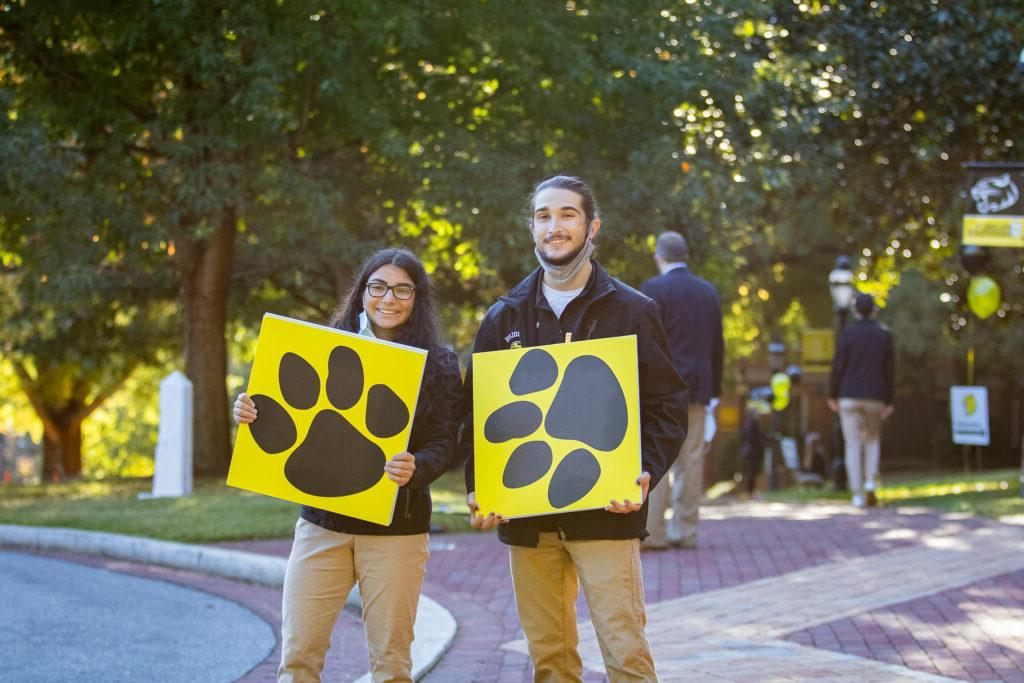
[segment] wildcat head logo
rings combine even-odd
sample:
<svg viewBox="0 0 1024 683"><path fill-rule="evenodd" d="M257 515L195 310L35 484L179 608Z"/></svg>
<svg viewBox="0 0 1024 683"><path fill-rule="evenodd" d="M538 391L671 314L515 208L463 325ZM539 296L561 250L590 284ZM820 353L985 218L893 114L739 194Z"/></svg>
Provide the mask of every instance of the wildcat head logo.
<svg viewBox="0 0 1024 683"><path fill-rule="evenodd" d="M969 393L964 395L963 402L965 411L967 415L974 415L977 409L977 401L976 397L972 394Z"/></svg>
<svg viewBox="0 0 1024 683"><path fill-rule="evenodd" d="M1013 206L1018 200L1020 196L1019 189L1008 173L1001 176L992 176L980 179L971 189L971 196L975 203L979 213L984 214L996 213Z"/></svg>

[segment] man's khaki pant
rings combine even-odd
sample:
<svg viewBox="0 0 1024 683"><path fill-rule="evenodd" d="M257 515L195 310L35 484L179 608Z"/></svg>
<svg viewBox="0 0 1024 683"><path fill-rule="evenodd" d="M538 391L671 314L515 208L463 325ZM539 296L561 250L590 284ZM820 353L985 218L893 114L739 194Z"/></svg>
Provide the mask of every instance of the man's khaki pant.
<svg viewBox="0 0 1024 683"><path fill-rule="evenodd" d="M845 461L850 491L854 494L861 494L865 489L874 490L878 482L879 471L881 431L883 420L881 414L885 405L883 401L863 399L841 398L839 402L839 412L845 445Z"/></svg>
<svg viewBox="0 0 1024 683"><path fill-rule="evenodd" d="M538 548L510 546L510 561L518 615L529 644L530 655L535 668L534 681L540 683L582 682L583 665L577 649L579 640L576 622L576 604L580 583L587 599L610 683L632 681L657 681L653 660L644 630L646 619L638 539L589 541L565 541L553 533L541 533Z"/></svg>
<svg viewBox="0 0 1024 683"><path fill-rule="evenodd" d="M647 527L650 535L646 541L652 545L664 546L671 542L691 543L696 542L700 500L703 494L704 436L706 416L706 406L689 404L687 434L680 451L670 470L650 494L648 521ZM671 501L673 517L666 526L665 513Z"/></svg>
<svg viewBox="0 0 1024 683"><path fill-rule="evenodd" d="M282 658L277 681L291 683L319 681L335 622L353 586L358 582L372 677L375 682L394 681L411 682L411 645L419 595L428 555L428 534L393 536L356 535L329 531L300 518L296 525L294 541L287 565L283 593L282 618Z"/></svg>

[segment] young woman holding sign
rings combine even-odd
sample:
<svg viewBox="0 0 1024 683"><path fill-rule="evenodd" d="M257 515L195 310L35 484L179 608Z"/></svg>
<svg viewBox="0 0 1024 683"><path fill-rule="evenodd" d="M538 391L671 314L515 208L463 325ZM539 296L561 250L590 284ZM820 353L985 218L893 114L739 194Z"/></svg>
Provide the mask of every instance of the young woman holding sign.
<svg viewBox="0 0 1024 683"><path fill-rule="evenodd" d="M374 681L411 681L411 645L417 605L425 571L431 503L428 485L454 464L456 431L461 420L462 385L457 356L443 345L436 304L429 279L420 260L407 250L390 248L377 252L364 262L360 273L330 322L335 328L428 350L428 356L407 452L394 455L385 464L385 474L400 487L392 524L384 526L307 506L302 508L286 570L282 611L282 659L278 673L278 681L319 681L334 624L354 584L359 586L371 671ZM249 424L258 418L254 402L243 392L235 401L233 412L236 423Z"/></svg>

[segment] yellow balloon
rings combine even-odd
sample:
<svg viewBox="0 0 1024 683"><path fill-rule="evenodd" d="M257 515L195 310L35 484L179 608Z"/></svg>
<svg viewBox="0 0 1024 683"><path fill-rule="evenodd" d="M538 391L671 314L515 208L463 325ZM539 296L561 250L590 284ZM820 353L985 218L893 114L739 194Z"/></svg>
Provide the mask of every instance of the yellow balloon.
<svg viewBox="0 0 1024 683"><path fill-rule="evenodd" d="M967 295L968 305L971 311L980 319L986 319L998 310L1001 302L1001 295L999 286L993 279L987 276L971 277Z"/></svg>
<svg viewBox="0 0 1024 683"><path fill-rule="evenodd" d="M790 402L790 398L787 393L787 395L777 396L773 399L772 404L772 408L776 411L780 411L785 410L788 406Z"/></svg>
<svg viewBox="0 0 1024 683"><path fill-rule="evenodd" d="M792 383L791 378L785 373L780 372L773 375L770 382L773 393L776 396L787 395L791 387Z"/></svg>

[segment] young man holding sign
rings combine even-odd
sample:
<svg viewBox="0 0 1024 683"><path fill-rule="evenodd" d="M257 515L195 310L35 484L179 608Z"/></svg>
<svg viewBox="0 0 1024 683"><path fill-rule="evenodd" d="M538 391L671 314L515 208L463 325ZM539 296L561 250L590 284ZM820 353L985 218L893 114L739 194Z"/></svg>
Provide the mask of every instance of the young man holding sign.
<svg viewBox="0 0 1024 683"><path fill-rule="evenodd" d="M510 547L510 561L519 618L528 641L537 681L582 681L582 662L579 654L575 604L580 582L586 595L609 678L614 681L658 680L644 628L646 620L638 545L646 535L647 493L669 469L686 434L678 416L686 414L687 389L675 369L655 302L609 275L592 257L595 238L602 226L591 189L576 177L556 176L539 183L532 194L530 226L540 267L491 307L476 337L473 353L635 335L639 378L640 473L636 499L608 500L603 509L544 514L510 520L501 518L501 510L480 510L476 498L473 413L470 409L461 442L466 462L467 500L474 528L498 528L499 539ZM466 374L466 400L472 408L472 364ZM580 395L577 410L588 411L587 396ZM635 482L627 481L621 490L628 490Z"/></svg>

